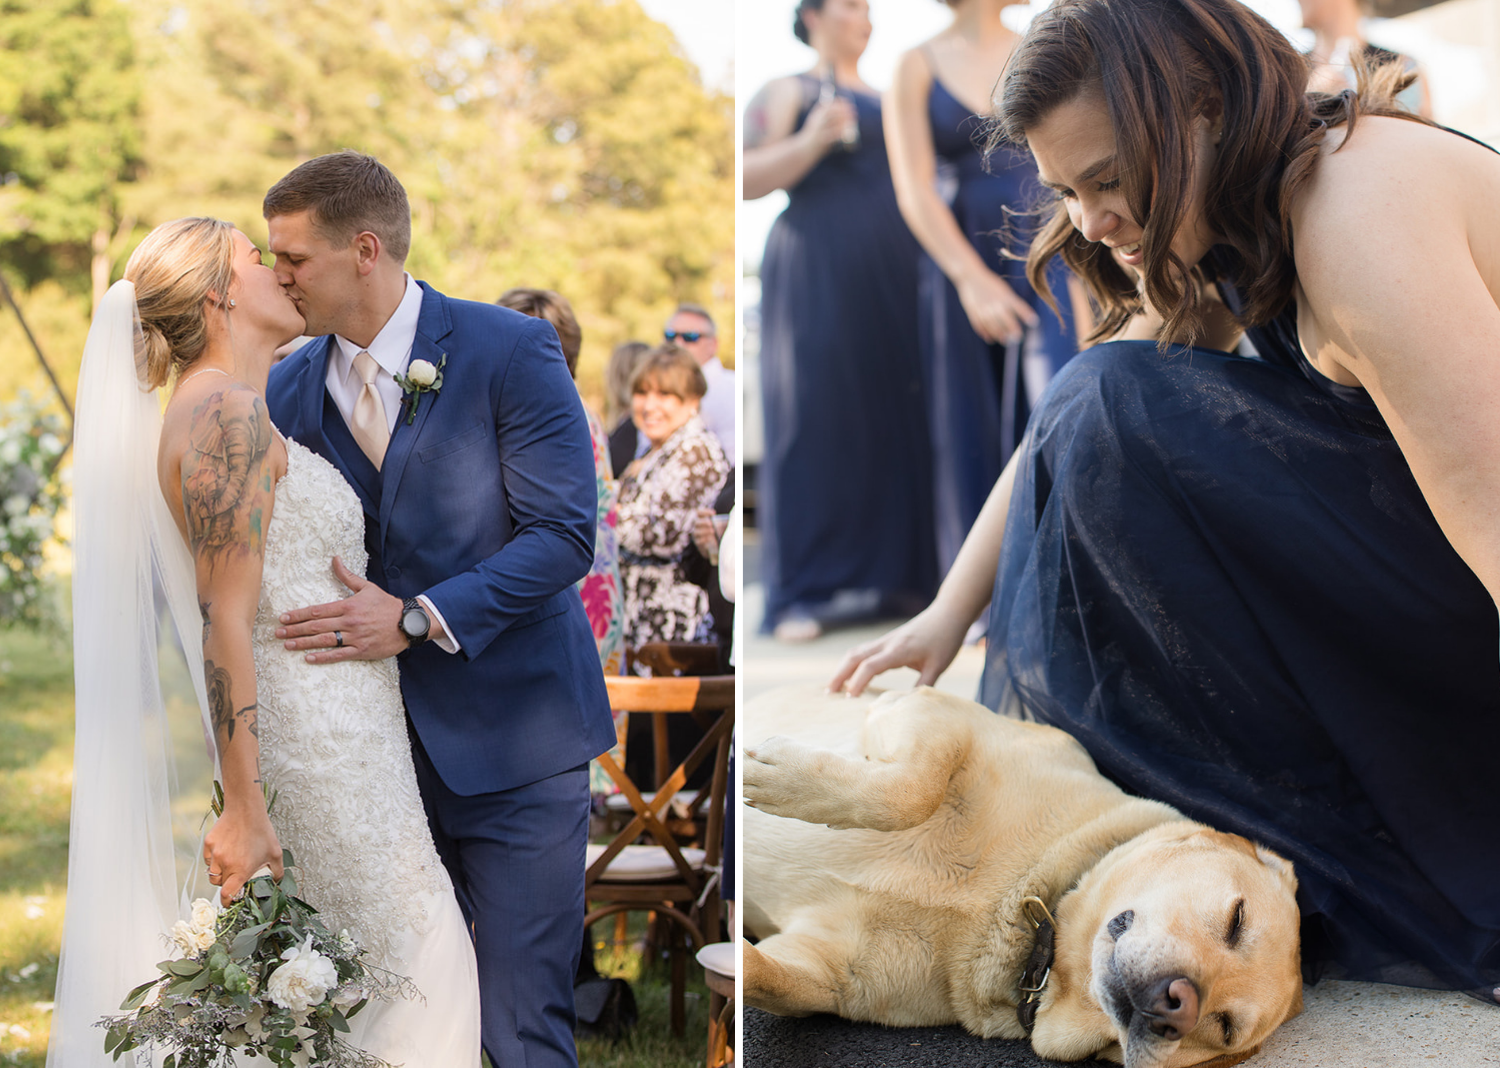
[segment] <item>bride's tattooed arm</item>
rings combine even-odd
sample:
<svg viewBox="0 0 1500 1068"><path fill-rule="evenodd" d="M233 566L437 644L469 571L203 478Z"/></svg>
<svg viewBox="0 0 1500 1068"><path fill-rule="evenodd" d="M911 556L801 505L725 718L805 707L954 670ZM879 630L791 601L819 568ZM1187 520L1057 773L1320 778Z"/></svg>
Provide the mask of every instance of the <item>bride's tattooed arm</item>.
<svg viewBox="0 0 1500 1068"><path fill-rule="evenodd" d="M211 393L193 412L188 447L181 464L183 503L195 554L212 570L228 553L260 553L264 534L264 515L271 486L266 459L272 436L271 425L261 398L243 387Z"/></svg>
<svg viewBox="0 0 1500 1068"><path fill-rule="evenodd" d="M252 649L252 631L260 594L265 532L272 513L275 481L272 428L263 400L255 391L234 383L209 394L192 411L180 468L181 504L196 568L198 598L204 622L203 646L208 712L218 753L225 798L224 813L205 841L205 857L212 871L223 872L222 889L231 896L253 872L265 863L280 871L280 847L266 813L261 784L257 690Z"/></svg>

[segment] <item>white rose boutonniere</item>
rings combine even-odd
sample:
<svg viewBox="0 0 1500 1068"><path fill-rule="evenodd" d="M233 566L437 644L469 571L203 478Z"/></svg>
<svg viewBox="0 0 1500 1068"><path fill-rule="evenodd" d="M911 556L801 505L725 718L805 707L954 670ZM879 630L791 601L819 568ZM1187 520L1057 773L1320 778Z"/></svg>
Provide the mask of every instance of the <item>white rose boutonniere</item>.
<svg viewBox="0 0 1500 1068"><path fill-rule="evenodd" d="M405 376L399 375L393 376L403 392L403 404L407 410L406 424L410 425L414 419L422 393L432 392L435 396L440 392L443 381L443 371L447 358L445 352L436 366L427 360L419 359L410 362Z"/></svg>

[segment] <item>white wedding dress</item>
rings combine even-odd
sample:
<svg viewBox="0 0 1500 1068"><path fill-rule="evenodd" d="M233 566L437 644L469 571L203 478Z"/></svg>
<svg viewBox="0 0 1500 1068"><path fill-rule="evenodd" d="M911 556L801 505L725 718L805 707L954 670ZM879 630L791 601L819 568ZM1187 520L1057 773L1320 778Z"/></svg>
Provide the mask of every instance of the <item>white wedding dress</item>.
<svg viewBox="0 0 1500 1068"><path fill-rule="evenodd" d="M203 808L215 769L200 648L201 628L193 561L160 491L157 468L162 413L157 392L144 384L143 344L131 282L112 285L96 312L80 367L74 449L73 609L76 735L66 909L47 1068L117 1068L95 1023L173 952L165 935L195 897L212 895L202 863ZM352 488L327 461L288 440L288 469L278 486L265 546L262 595L254 634L262 773L280 793L271 816L281 841L294 855L299 891L335 932L345 928L368 950L373 964L410 979L422 997L371 1001L352 1021L348 1041L391 1064L414 1068L477 1068L480 1061L479 998L474 952L447 873L435 852L417 788L394 661L310 665L274 638L278 613L347 596L330 569L335 554L357 573L364 570L363 510ZM175 669L186 677L186 697L166 684Z"/></svg>
<svg viewBox="0 0 1500 1068"><path fill-rule="evenodd" d="M277 485L271 521L266 534L261 595L253 633L262 775L277 795L271 817L283 847L292 851L300 896L318 909L330 930L347 929L377 966L412 980L423 999L372 1000L351 1022L350 1042L390 1063L413 1068L478 1068L480 1052L479 995L474 950L448 875L433 845L417 786L395 661L346 661L315 666L274 637L280 614L291 609L333 601L349 594L330 569L334 555L358 575L365 570L364 512L354 490L327 460L286 438L288 469Z"/></svg>

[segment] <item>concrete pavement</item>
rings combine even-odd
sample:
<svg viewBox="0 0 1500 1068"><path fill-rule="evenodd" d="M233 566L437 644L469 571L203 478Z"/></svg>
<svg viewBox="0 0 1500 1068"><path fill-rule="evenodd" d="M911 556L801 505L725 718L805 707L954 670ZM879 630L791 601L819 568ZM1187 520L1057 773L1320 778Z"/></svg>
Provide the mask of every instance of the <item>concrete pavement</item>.
<svg viewBox="0 0 1500 1068"><path fill-rule="evenodd" d="M1250 1068L1479 1068L1500 1065L1500 1006L1487 1006L1460 994L1372 984L1325 981L1305 989L1305 1011L1276 1032L1258 1055L1244 1063ZM817 1017L806 1020L782 1020L748 1008L743 1014L742 1063L749 1068L804 1068L979 1065L989 1068L1025 1068L1043 1064L1021 1043L979 1040L956 1029L886 1029ZM793 682L826 682L848 648L884 633L893 624L857 627L833 632L811 642L789 646L758 634L764 590L759 586L754 531L747 531L744 590L741 607L745 629L739 664L744 699ZM967 646L939 683L939 687L973 698L983 664L983 650ZM916 673L902 670L882 677L879 684L889 689L912 684Z"/></svg>

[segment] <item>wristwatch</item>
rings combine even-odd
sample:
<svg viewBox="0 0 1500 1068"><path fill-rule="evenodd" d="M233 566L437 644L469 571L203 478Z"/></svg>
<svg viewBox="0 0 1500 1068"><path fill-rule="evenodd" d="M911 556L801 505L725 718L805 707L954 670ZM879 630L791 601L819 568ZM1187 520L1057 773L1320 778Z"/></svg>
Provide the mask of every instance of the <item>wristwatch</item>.
<svg viewBox="0 0 1500 1068"><path fill-rule="evenodd" d="M426 610L415 597L404 600L398 625L401 632L407 639L409 648L413 648L425 642L429 637L431 626L430 618Z"/></svg>

